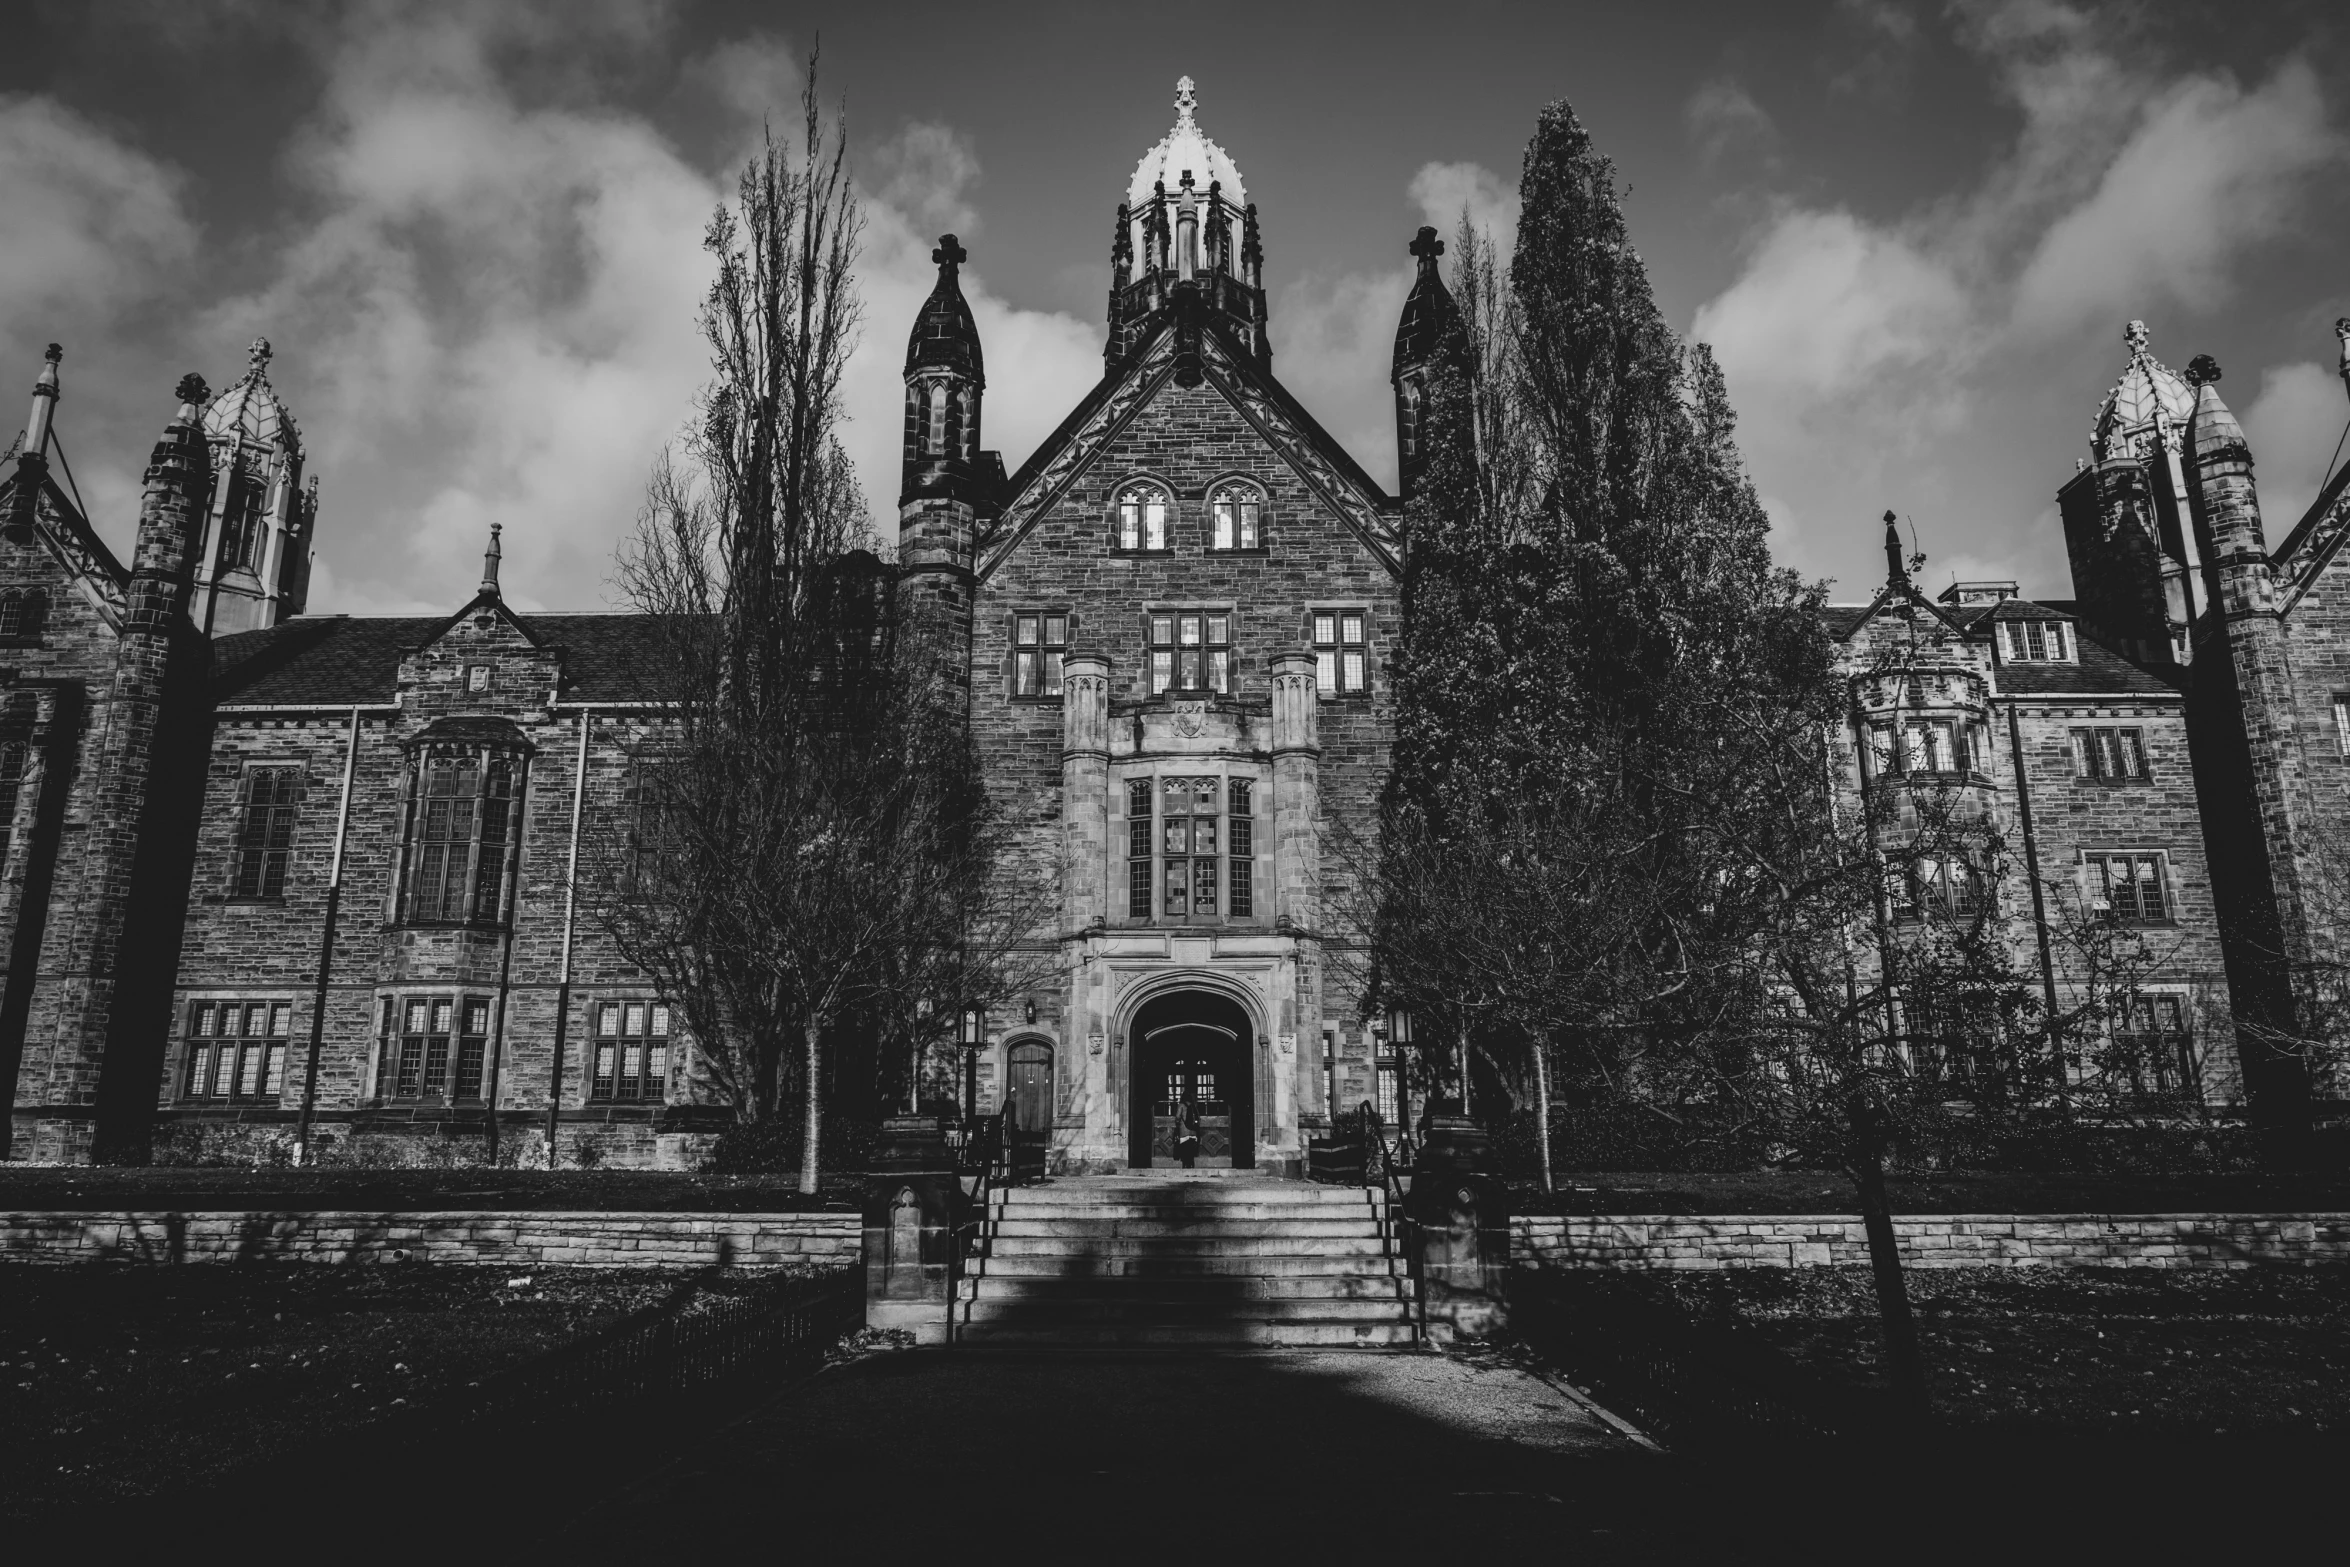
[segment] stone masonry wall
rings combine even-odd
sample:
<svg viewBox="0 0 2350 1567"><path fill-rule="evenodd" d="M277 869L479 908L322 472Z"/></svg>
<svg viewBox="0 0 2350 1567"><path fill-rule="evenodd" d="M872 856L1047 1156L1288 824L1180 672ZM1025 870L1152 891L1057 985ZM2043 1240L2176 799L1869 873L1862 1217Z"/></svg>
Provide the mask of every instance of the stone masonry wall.
<svg viewBox="0 0 2350 1567"><path fill-rule="evenodd" d="M1059 701L1016 701L1010 697L1011 618L1018 612L1071 613L1071 650L1109 657L1112 725L1126 724L1133 705L1150 699L1145 607L1233 606L1231 697L1261 703L1269 695L1271 658L1309 646L1308 613L1317 606L1367 609L1369 693L1323 700L1319 718L1324 912L1349 891L1336 836L1372 832L1388 754L1388 660L1400 631L1396 585L1383 563L1211 383L1187 390L1168 382L1143 406L983 583L976 597L971 670L973 724L987 775L1020 839L1023 870L1060 907L1062 716ZM1125 484L1153 478L1173 492L1168 552L1136 553L1113 550L1113 506ZM1265 491L1264 547L1256 551L1210 552L1208 494L1218 480L1251 479ZM1112 844L1110 926L1150 924L1125 919L1123 840ZM1039 997L1038 1024L1070 1041L1060 992ZM1320 1016L1350 1017L1353 998L1325 992ZM1319 1039L1300 1038L1299 1051L1320 1051Z"/></svg>
<svg viewBox="0 0 2350 1567"><path fill-rule="evenodd" d="M2201 1269L2350 1262L2350 1214L2196 1214L2138 1215L1965 1215L1895 1218L1904 1264L1918 1269L1981 1266L2123 1267ZM1557 1269L1705 1270L1747 1267L1863 1266L1869 1261L1862 1220L1843 1216L1733 1217L1520 1217L1513 1220L1513 1260L1522 1266Z"/></svg>
<svg viewBox="0 0 2350 1567"><path fill-rule="evenodd" d="M853 1213L739 1215L603 1212L471 1212L382 1213L328 1212L52 1213L0 1213L0 1260L41 1262L431 1262L509 1266L731 1266L761 1268L823 1268L853 1261L862 1253L861 1217Z"/></svg>

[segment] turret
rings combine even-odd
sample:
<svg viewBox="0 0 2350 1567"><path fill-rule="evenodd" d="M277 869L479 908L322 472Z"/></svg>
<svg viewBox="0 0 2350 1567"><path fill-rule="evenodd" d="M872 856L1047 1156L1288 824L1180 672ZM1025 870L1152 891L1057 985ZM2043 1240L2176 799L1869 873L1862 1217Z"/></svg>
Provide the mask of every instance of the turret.
<svg viewBox="0 0 2350 1567"><path fill-rule="evenodd" d="M46 453L54 416L54 407L61 394L58 369L62 356L61 346L51 342L45 351L43 367L32 391L27 423L17 455L17 482L13 492L7 526L12 533L27 539L37 516L40 495L47 479Z"/></svg>
<svg viewBox="0 0 2350 1567"><path fill-rule="evenodd" d="M985 382L982 350L971 311L959 288L959 267L968 255L953 234L946 234L931 255L939 270L937 283L919 313L910 338L905 368L904 478L901 505L922 498L947 498L971 504L983 499L976 492L982 398Z"/></svg>
<svg viewBox="0 0 2350 1567"><path fill-rule="evenodd" d="M907 608L943 679L959 684L967 679L976 529L983 511L992 514L1001 458L978 449L984 380L983 356L974 320L959 287L959 269L968 252L948 233L933 252L939 279L920 311L911 334L905 368L905 418L899 552Z"/></svg>
<svg viewBox="0 0 2350 1567"><path fill-rule="evenodd" d="M304 483L305 456L299 427L267 376L272 350L267 339L256 339L248 348L248 370L205 409L202 432L210 448L214 487L196 554L195 597L190 614L206 633L221 634L270 626L305 609L316 504L316 480Z"/></svg>
<svg viewBox="0 0 2350 1567"><path fill-rule="evenodd" d="M2204 547L2212 602L2228 617L2272 608L2271 574L2249 448L2239 424L2216 390L2221 368L2206 354L2191 362L2186 379L2196 388L2196 401L2187 434L2188 459L2194 474L2192 494L2197 529Z"/></svg>
<svg viewBox="0 0 2350 1567"><path fill-rule="evenodd" d="M1395 390L1400 484L1406 499L1412 494L1426 461L1423 418L1433 376L1447 355L1459 353L1460 313L1441 277L1437 263L1445 248L1434 227L1422 226L1408 249L1418 262L1417 277L1405 302L1396 335L1391 382Z"/></svg>
<svg viewBox="0 0 2350 1567"><path fill-rule="evenodd" d="M1162 326L1185 284L1193 290L1192 323L1219 327L1233 346L1261 367L1269 365L1262 272L1262 242L1254 205L1248 203L1241 175L1229 155L1203 132L1196 120L1197 95L1190 77L1178 81L1176 125L1141 158L1119 210L1113 245L1106 359L1112 371Z"/></svg>
<svg viewBox="0 0 2350 1567"><path fill-rule="evenodd" d="M179 407L154 449L144 476L144 491L131 571L125 632L126 645L135 632L167 637L176 618L187 610L195 563L194 550L208 494L215 492L209 447L201 428L199 411L208 399L203 377L191 373L182 377L176 389Z"/></svg>
<svg viewBox="0 0 2350 1567"><path fill-rule="evenodd" d="M2101 404L2091 437L2091 456L2057 495L2080 613L2100 638L2145 665L2185 664L2192 658L2192 628L2209 608L2199 543L2191 522L2183 440L2195 396L2187 381L2151 354L2145 322L2132 320L2124 331L2131 357Z"/></svg>

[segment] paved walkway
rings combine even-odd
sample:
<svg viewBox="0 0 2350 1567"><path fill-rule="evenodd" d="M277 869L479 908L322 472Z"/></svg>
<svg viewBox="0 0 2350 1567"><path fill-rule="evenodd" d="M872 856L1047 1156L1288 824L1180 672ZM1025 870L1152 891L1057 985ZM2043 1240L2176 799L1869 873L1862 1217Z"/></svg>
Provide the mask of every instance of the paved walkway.
<svg viewBox="0 0 2350 1567"><path fill-rule="evenodd" d="M734 1425L713 1432L582 1521L555 1554L652 1560L689 1545L694 1556L862 1560L973 1550L981 1560L1248 1560L1280 1547L1545 1549L1612 1537L1659 1462L1554 1388L1517 1370L1434 1355L1296 1351L1217 1355L978 1351L899 1351L836 1368Z"/></svg>

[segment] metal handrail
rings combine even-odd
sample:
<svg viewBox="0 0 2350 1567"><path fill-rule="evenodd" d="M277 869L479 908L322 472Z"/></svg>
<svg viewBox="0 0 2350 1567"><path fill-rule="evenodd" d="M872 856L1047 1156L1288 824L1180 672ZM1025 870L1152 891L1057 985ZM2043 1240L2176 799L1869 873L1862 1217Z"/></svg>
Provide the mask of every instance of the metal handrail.
<svg viewBox="0 0 2350 1567"><path fill-rule="evenodd" d="M1402 1175L1416 1160L1410 1139L1399 1132L1392 1144L1387 1139L1385 1128L1373 1102L1363 1100L1350 1118L1362 1151L1364 1184L1384 1194L1386 1211L1383 1242L1389 1257L1401 1256L1414 1283L1409 1295L1414 1333L1424 1341L1426 1334L1424 1291L1419 1287L1416 1260L1417 1248L1409 1243L1411 1221L1404 1211Z"/></svg>
<svg viewBox="0 0 2350 1567"><path fill-rule="evenodd" d="M948 1334L950 1343L959 1336L956 1313L964 1280L970 1275L970 1266L985 1245L993 1192L998 1185L1012 1185L1005 1113L992 1116L975 1116L965 1120L957 1146L955 1175L958 1183L970 1179L968 1215L956 1225L950 1248Z"/></svg>

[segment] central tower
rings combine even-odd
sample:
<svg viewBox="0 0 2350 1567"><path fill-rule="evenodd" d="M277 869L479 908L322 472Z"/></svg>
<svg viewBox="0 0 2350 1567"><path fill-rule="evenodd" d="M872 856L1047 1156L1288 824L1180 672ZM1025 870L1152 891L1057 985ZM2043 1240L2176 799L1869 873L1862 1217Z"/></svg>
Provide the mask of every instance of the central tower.
<svg viewBox="0 0 2350 1567"><path fill-rule="evenodd" d="M1262 369L1270 367L1258 217L1235 163L1197 124L1194 82L1187 75L1178 82L1176 123L1140 160L1116 216L1108 310L1107 368L1114 371L1149 337L1165 312L1193 307L1222 316Z"/></svg>

